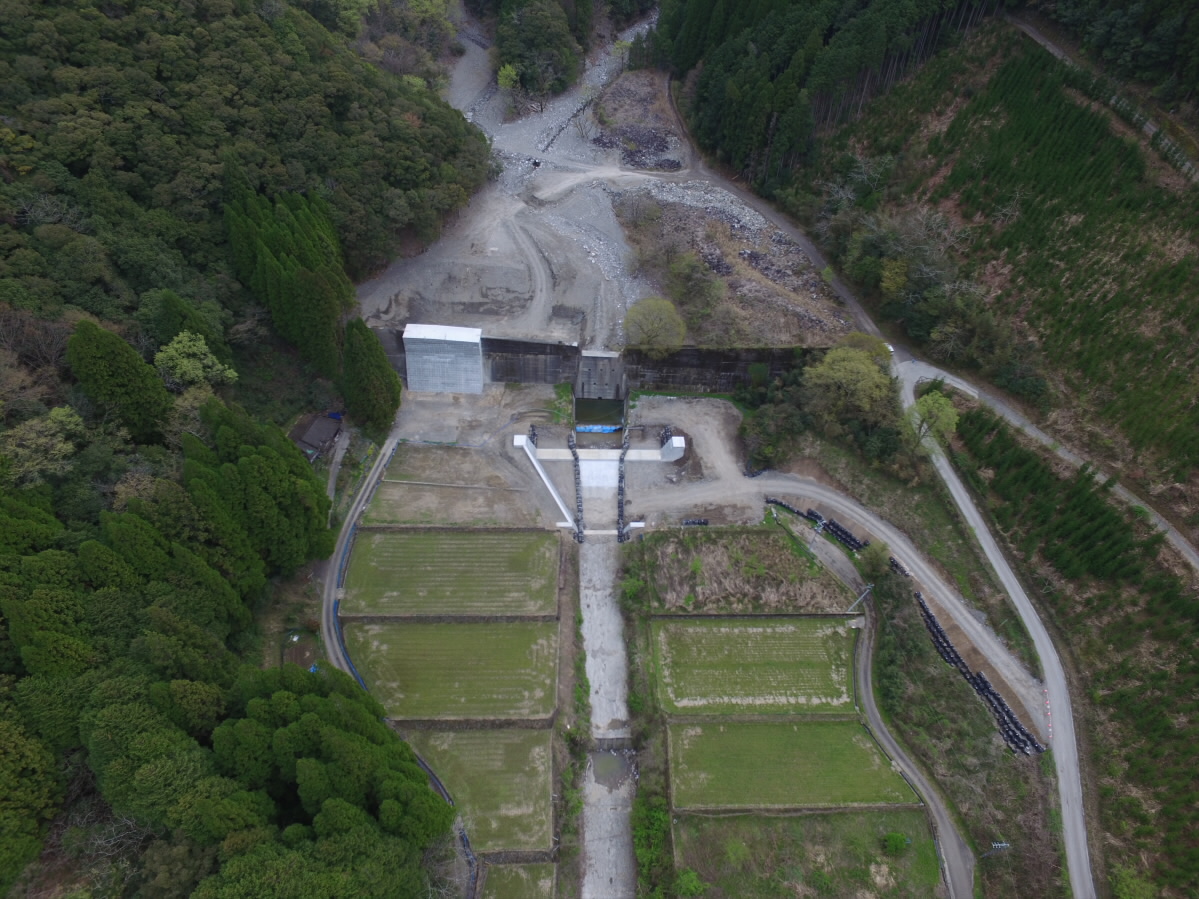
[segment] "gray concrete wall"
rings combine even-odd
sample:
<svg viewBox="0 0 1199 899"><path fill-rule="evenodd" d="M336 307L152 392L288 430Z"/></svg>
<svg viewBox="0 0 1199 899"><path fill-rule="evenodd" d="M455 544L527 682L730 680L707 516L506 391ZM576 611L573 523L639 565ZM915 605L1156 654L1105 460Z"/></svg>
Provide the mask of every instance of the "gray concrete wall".
<svg viewBox="0 0 1199 899"><path fill-rule="evenodd" d="M417 391L478 394L482 393L484 384L483 361L480 343L470 341L404 337L403 344L405 349L408 386L410 390Z"/></svg>
<svg viewBox="0 0 1199 899"><path fill-rule="evenodd" d="M553 384L574 382L578 374L581 351L578 347L569 344L526 341L483 337L482 344L485 371L492 382Z"/></svg>
<svg viewBox="0 0 1199 899"><path fill-rule="evenodd" d="M762 363L769 367L769 377L773 378L798 365L806 365L813 353L824 351L800 348L722 349L686 348L659 360L635 350L626 351L624 355L625 372L630 390L676 390L695 393L724 393L750 381L750 365Z"/></svg>
<svg viewBox="0 0 1199 899"><path fill-rule="evenodd" d="M625 352L622 358L624 370L622 382L627 389L668 390L701 393L728 392L749 381L751 364L764 363L769 366L769 376L773 378L793 367L810 363L822 349L791 348L714 349L686 348L658 361L634 350ZM580 348L567 344L482 337L482 381L490 382L552 384L577 382L583 357ZM400 330L376 329L394 369L408 382L407 360Z"/></svg>

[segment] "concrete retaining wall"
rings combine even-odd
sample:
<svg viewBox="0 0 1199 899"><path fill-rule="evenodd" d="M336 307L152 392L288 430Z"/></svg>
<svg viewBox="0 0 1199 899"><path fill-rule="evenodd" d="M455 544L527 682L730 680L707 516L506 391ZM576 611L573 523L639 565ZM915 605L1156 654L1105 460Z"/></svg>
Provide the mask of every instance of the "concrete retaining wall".
<svg viewBox="0 0 1199 899"><path fill-rule="evenodd" d="M729 392L750 380L750 366L763 363L769 367L769 377L776 377L797 365L807 364L820 349L783 347L730 349L685 348L658 361L634 349L623 353L624 381L628 390L659 390L695 393L716 393ZM583 352L577 345L505 339L484 336L481 341L484 380L492 382L552 384L575 383L579 375ZM392 365L407 383L406 358L400 330L376 329Z"/></svg>

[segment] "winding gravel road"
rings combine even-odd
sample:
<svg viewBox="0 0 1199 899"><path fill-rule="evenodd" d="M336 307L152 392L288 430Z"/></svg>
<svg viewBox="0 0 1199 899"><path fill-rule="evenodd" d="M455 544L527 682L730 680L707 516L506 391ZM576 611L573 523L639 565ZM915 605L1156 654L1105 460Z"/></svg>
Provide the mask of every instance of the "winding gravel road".
<svg viewBox="0 0 1199 899"><path fill-rule="evenodd" d="M874 642L877 629L877 614L871 602L866 607L867 621L856 654L856 679L859 686L859 697L873 734L925 803L934 825L934 837L939 849L939 857L951 899L972 899L973 885L975 861L972 851L961 835L936 787L912 761L888 730L875 702L872 680Z"/></svg>
<svg viewBox="0 0 1199 899"><path fill-rule="evenodd" d="M1063 839L1072 892L1076 899L1089 899L1096 895L1090 862L1084 802L1074 718L1066 676L1058 654L1045 626L984 521L966 488L945 456L931 440L927 440L930 456L961 514L976 537L1031 637L1042 665L1052 728L1049 740L1056 770L1063 826ZM915 386L920 377L921 369L918 363L907 362L894 365L900 380L903 406L905 410L915 403Z"/></svg>

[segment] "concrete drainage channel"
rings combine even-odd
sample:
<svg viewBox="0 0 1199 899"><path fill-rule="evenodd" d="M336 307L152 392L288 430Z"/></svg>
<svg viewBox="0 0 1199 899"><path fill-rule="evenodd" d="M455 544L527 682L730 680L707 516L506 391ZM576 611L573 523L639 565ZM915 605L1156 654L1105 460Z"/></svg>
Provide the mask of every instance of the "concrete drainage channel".
<svg viewBox="0 0 1199 899"><path fill-rule="evenodd" d="M614 536L605 535L588 540L580 546L580 599L583 639L592 710L591 731L596 749L590 754L583 782L583 899L631 899L637 891L631 828L631 814L635 783L635 757L630 748L631 734L628 725L627 684L628 664L615 585L619 562L619 544Z"/></svg>

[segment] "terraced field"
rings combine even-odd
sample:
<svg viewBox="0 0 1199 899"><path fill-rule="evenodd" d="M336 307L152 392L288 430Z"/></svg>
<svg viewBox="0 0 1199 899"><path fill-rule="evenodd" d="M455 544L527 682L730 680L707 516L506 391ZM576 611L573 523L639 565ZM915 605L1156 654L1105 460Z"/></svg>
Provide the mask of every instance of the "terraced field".
<svg viewBox="0 0 1199 899"><path fill-rule="evenodd" d="M762 619L744 618L654 620L651 625L660 704L668 714L854 713L852 659L856 633L845 620L813 618Z"/></svg>
<svg viewBox="0 0 1199 899"><path fill-rule="evenodd" d="M482 890L482 899L553 899L555 882L555 866L551 864L488 866Z"/></svg>
<svg viewBox="0 0 1199 899"><path fill-rule="evenodd" d="M402 526L526 527L537 527L545 523L536 503L524 492L506 489L463 486L431 486L419 483L387 481L380 483L370 504L363 514L362 523L367 526L397 525Z"/></svg>
<svg viewBox="0 0 1199 899"><path fill-rule="evenodd" d="M552 615L556 613L560 538L556 532L534 531L476 532L468 531L359 531L346 575L345 594L340 607L342 614L423 615Z"/></svg>
<svg viewBox="0 0 1199 899"><path fill-rule="evenodd" d="M668 726L669 756L674 807L689 810L729 808L756 809L822 808L917 802L915 795L861 725L853 721L808 721L794 723L680 724Z"/></svg>
<svg viewBox="0 0 1199 899"><path fill-rule="evenodd" d="M481 852L509 850L550 850L552 846L552 730L513 729L509 730L475 730L451 732L412 731L406 737L451 792L475 850Z"/></svg>
<svg viewBox="0 0 1199 899"><path fill-rule="evenodd" d="M399 622L369 623L349 620L343 626L347 650L370 690L392 718L449 719L545 718L555 708L558 622L509 622L489 624L455 624Z"/></svg>
<svg viewBox="0 0 1199 899"><path fill-rule="evenodd" d="M400 443L384 476L385 481L409 481L440 484L483 486L497 488L510 486L508 481L493 466L488 455L474 448L451 446L431 446L409 443Z"/></svg>

